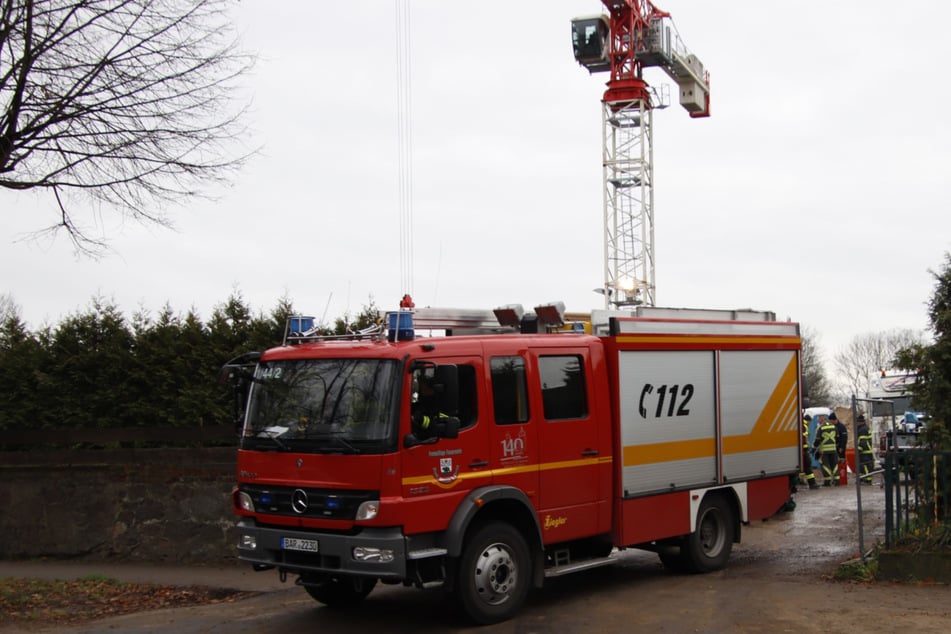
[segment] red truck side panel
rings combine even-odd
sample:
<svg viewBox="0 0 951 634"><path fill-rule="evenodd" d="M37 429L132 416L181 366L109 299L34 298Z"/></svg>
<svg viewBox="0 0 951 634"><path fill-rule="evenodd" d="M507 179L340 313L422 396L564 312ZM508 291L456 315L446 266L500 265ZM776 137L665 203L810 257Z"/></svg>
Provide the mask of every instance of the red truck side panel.
<svg viewBox="0 0 951 634"><path fill-rule="evenodd" d="M623 500L619 502L620 510L618 515L620 527L619 532L621 545L638 544L660 539L682 535L692 532L688 491Z"/></svg>
<svg viewBox="0 0 951 634"><path fill-rule="evenodd" d="M752 480L747 483L748 502L748 521L755 521L770 518L789 498L789 477L777 477L760 480Z"/></svg>

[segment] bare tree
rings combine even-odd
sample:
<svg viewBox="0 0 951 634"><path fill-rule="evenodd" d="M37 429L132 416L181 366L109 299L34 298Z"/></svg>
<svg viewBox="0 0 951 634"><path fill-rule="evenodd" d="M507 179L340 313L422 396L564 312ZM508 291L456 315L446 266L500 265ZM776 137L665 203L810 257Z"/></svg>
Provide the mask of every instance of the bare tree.
<svg viewBox="0 0 951 634"><path fill-rule="evenodd" d="M811 328L803 326L801 330L802 349L801 358L801 367L804 396L808 398L808 402L803 406L820 406L831 405L833 396L830 384L822 360L822 354L820 348L820 336Z"/></svg>
<svg viewBox="0 0 951 634"><path fill-rule="evenodd" d="M106 244L84 233L76 214L78 200L101 203L139 222L169 225L163 206L201 193L200 185L226 180L249 154L235 143L242 139L241 106L233 99L236 80L248 70L253 60L240 51L226 11L230 0L0 0L0 187L18 190L45 188L54 196L59 221L41 231L65 230L80 252L94 253Z"/></svg>
<svg viewBox="0 0 951 634"><path fill-rule="evenodd" d="M5 293L0 293L0 323L5 322L8 318L17 316L19 312L19 308L15 302L12 295Z"/></svg>
<svg viewBox="0 0 951 634"><path fill-rule="evenodd" d="M842 380L847 383L847 387L851 394L862 395L867 391L869 375L877 371L895 367L898 351L924 343L924 332L911 329L895 329L877 333L869 333L855 336L846 347L835 355L835 367Z"/></svg>

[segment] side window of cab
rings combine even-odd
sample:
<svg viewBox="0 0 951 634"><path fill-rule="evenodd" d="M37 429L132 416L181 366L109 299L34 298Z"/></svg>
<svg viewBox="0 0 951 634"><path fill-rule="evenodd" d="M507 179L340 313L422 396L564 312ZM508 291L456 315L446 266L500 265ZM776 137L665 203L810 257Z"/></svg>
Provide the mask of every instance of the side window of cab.
<svg viewBox="0 0 951 634"><path fill-rule="evenodd" d="M474 425L478 418L477 374L475 365L467 363L451 364L455 370L457 387L456 392L451 398L446 396L446 389L435 376L439 373L438 366L434 364L425 366L414 372L412 402L411 411L414 421L426 417L438 418L443 417L456 417L459 421L459 429L465 429Z"/></svg>
<svg viewBox="0 0 951 634"><path fill-rule="evenodd" d="M458 364L458 371L459 386L458 401L458 409L457 416L460 422L460 429L465 429L474 425L478 418L477 404L478 400L477 392L476 369L474 365L468 364Z"/></svg>
<svg viewBox="0 0 951 634"><path fill-rule="evenodd" d="M538 358L544 414L544 419L550 421L580 419L588 416L588 401L583 359L580 355L546 355Z"/></svg>
<svg viewBox="0 0 951 634"><path fill-rule="evenodd" d="M490 362L495 424L504 425L523 423L529 421L529 409L525 359L520 356L496 356L491 358Z"/></svg>

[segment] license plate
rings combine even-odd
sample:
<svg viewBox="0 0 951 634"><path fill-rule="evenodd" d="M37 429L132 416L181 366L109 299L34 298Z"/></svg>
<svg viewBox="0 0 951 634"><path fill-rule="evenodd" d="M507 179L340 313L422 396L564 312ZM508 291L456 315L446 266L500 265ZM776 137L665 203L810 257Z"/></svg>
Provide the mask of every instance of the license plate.
<svg viewBox="0 0 951 634"><path fill-rule="evenodd" d="M311 552L319 552L319 542L316 540L301 539L284 537L281 541L281 549Z"/></svg>

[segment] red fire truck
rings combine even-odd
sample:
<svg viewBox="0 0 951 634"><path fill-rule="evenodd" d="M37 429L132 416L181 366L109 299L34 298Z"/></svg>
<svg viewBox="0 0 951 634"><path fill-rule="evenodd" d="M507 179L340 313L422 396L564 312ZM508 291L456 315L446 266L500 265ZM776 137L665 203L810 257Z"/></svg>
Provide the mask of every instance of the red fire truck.
<svg viewBox="0 0 951 634"><path fill-rule="evenodd" d="M623 548L654 550L668 569L701 572L724 568L743 524L771 517L790 500L791 478L800 471L800 340L798 323L777 322L771 313L654 308L622 313L596 311L581 321L554 304L527 313L512 305L492 311L409 310L389 314L383 331L335 338L291 331L281 347L246 355L225 366L237 386L244 413L233 502L240 559L259 570L276 569L283 580L290 573L315 600L332 605L358 604L379 583L449 589L472 620L485 624L509 619L544 579L615 562Z"/></svg>

